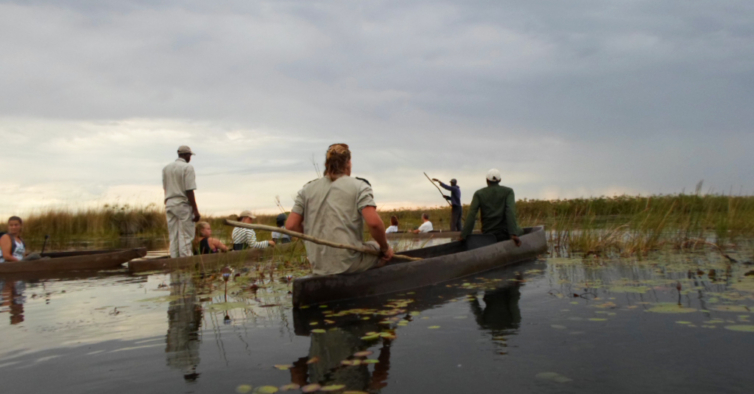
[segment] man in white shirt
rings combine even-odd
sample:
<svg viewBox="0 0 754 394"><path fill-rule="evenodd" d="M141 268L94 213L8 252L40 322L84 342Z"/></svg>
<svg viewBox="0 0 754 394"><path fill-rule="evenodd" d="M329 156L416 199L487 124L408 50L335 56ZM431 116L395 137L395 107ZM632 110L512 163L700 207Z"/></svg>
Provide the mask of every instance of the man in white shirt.
<svg viewBox="0 0 754 394"><path fill-rule="evenodd" d="M423 224L417 228L419 229L412 231L417 234L420 233L427 233L433 231L433 226L431 222L429 220L428 214L424 213L422 215Z"/></svg>
<svg viewBox="0 0 754 394"><path fill-rule="evenodd" d="M200 220L201 216L198 210L194 193L196 186L194 168L189 163L194 154L189 147L184 145L179 147L177 151L179 158L164 168L162 174L163 187L165 194L165 202L170 242L170 254L172 258L192 256L192 244L194 237L194 223Z"/></svg>

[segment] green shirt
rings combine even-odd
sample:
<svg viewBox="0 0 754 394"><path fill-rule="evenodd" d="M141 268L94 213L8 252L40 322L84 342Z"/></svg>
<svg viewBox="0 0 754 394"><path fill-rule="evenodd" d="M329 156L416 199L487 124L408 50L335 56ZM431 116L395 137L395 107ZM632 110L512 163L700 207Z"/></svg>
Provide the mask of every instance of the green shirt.
<svg viewBox="0 0 754 394"><path fill-rule="evenodd" d="M520 235L523 231L517 226L515 207L515 198L513 190L508 187L493 184L475 192L461 236L464 240L473 230L477 213L481 208L482 233L497 235L498 239L505 238L510 238L511 235Z"/></svg>

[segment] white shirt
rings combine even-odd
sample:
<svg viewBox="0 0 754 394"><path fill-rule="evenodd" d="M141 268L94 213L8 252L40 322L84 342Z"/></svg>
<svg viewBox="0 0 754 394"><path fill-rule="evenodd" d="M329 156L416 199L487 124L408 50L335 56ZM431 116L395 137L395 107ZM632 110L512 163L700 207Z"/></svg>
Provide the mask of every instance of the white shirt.
<svg viewBox="0 0 754 394"><path fill-rule="evenodd" d="M429 221L427 221L423 223L418 229L420 233L425 233L433 231L433 226L431 222Z"/></svg>
<svg viewBox="0 0 754 394"><path fill-rule="evenodd" d="M11 239L11 243L15 245L15 249L11 255L21 262L25 256L25 244L23 241L17 242L15 237L9 234L6 234L2 236L9 235L7 236ZM6 262L1 251L0 253L0 263Z"/></svg>
<svg viewBox="0 0 754 394"><path fill-rule="evenodd" d="M386 230L386 234L391 233L397 233L398 231L398 227L395 225L390 225Z"/></svg>
<svg viewBox="0 0 754 394"><path fill-rule="evenodd" d="M195 172L193 166L188 163L182 158L178 158L172 163L164 167L162 174L163 187L165 192L165 203L167 204L170 199L170 204L188 203L186 191L197 189L195 178Z"/></svg>

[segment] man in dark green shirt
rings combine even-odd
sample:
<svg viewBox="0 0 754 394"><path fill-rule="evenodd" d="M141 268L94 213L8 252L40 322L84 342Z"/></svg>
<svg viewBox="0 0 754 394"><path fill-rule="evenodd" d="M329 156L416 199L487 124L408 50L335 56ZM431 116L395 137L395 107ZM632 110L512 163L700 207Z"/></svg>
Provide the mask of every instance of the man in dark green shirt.
<svg viewBox="0 0 754 394"><path fill-rule="evenodd" d="M477 212L481 209L482 234L494 234L498 241L512 239L517 246L522 245L518 236L522 234L522 230L517 226L514 193L511 188L499 185L501 174L497 169L491 169L487 174L487 182L488 186L475 192L473 198L463 230L460 237L462 240L472 233L475 223Z"/></svg>

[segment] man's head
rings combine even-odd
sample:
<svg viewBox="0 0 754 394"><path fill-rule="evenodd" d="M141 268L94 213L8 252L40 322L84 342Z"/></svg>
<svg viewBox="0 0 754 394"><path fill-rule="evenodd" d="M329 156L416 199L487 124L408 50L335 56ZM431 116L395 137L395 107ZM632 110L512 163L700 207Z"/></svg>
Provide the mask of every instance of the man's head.
<svg viewBox="0 0 754 394"><path fill-rule="evenodd" d="M244 210L246 211L242 211L239 215L239 220L244 223L253 223L253 222L256 218L257 217L248 210Z"/></svg>
<svg viewBox="0 0 754 394"><path fill-rule="evenodd" d="M427 213L422 213L422 217L421 215L423 221L429 221L429 217Z"/></svg>
<svg viewBox="0 0 754 394"><path fill-rule="evenodd" d="M457 180L454 178L450 180L451 187L452 186L456 186L457 184Z"/></svg>
<svg viewBox="0 0 754 394"><path fill-rule="evenodd" d="M8 219L8 233L13 235L17 235L20 234L22 227L22 223L23 223L21 218L17 216L13 216Z"/></svg>
<svg viewBox="0 0 754 394"><path fill-rule="evenodd" d="M185 145L183 145L178 148L177 152L179 157L185 160L187 163L190 162L191 158L194 154L191 150L191 148Z"/></svg>
<svg viewBox="0 0 754 394"><path fill-rule="evenodd" d="M486 178L488 185L497 184L501 181L501 174L499 170L493 168L488 171Z"/></svg>
<svg viewBox="0 0 754 394"><path fill-rule="evenodd" d="M278 227L284 226L287 219L287 215L284 213L280 213L276 218L276 223Z"/></svg>
<svg viewBox="0 0 754 394"><path fill-rule="evenodd" d="M351 153L347 144L337 143L329 146L326 156L325 169L324 175L329 177L332 181L343 175L350 176L351 172Z"/></svg>

